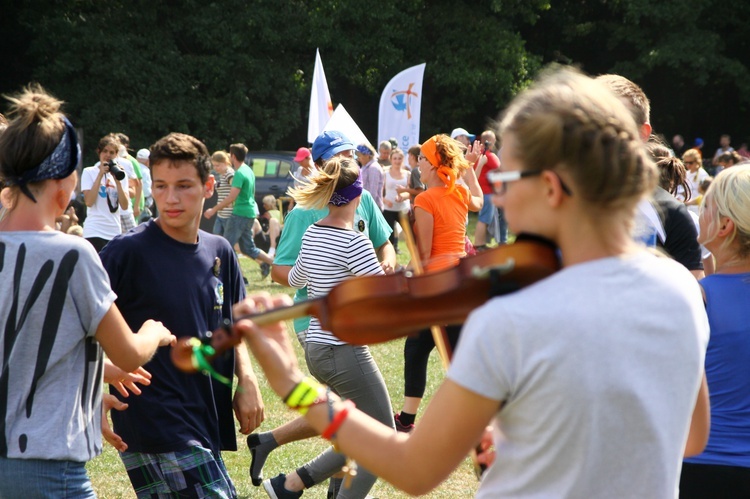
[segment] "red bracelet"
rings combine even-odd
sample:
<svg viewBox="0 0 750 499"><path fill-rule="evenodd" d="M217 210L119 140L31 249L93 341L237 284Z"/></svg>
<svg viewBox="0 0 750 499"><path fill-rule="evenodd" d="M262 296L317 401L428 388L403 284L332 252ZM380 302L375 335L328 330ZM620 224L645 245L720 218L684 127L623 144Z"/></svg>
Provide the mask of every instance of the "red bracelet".
<svg viewBox="0 0 750 499"><path fill-rule="evenodd" d="M344 421L348 415L349 410L355 408L355 404L350 400L346 400L344 403L344 407L337 413L328 426L321 435L323 439L330 440L333 438Z"/></svg>

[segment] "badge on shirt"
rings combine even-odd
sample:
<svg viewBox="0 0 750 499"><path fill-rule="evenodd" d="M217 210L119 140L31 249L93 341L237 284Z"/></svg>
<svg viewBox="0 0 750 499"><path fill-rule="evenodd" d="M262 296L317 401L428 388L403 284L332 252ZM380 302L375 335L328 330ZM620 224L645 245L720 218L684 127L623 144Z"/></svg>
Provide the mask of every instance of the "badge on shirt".
<svg viewBox="0 0 750 499"><path fill-rule="evenodd" d="M219 307L223 306L224 300L224 289L222 281L218 281L214 289L215 293L216 302Z"/></svg>
<svg viewBox="0 0 750 499"><path fill-rule="evenodd" d="M213 272L214 276L218 278L220 274L221 268L221 259L217 256L214 261L213 270Z"/></svg>
<svg viewBox="0 0 750 499"><path fill-rule="evenodd" d="M357 224L357 227L360 232L364 232L366 228L364 220L360 219Z"/></svg>

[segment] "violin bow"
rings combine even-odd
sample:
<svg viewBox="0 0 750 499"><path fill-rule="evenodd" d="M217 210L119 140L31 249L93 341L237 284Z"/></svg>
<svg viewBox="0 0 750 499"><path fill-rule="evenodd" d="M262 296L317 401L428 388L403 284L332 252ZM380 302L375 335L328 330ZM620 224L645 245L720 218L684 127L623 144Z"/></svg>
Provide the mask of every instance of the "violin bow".
<svg viewBox="0 0 750 499"><path fill-rule="evenodd" d="M413 273L418 276L424 272L417 244L406 212L402 211L399 216L399 221L404 234L405 241L412 257L412 263ZM447 339L447 335L445 329L439 325L432 325L430 329L441 359L444 371L447 372L452 354ZM481 480L482 475L486 469L486 465L479 463L478 458L478 454L481 450L478 443L477 446L471 450L470 455L477 479Z"/></svg>
<svg viewBox="0 0 750 499"><path fill-rule="evenodd" d="M402 211L399 216L399 220L409 252L412 256L412 264L413 274L416 276L422 275L424 271L421 260L416 241L407 216L406 212ZM447 372L450 362L451 354L449 345L446 339L447 337L445 330L439 325L431 325L430 329L444 369Z"/></svg>

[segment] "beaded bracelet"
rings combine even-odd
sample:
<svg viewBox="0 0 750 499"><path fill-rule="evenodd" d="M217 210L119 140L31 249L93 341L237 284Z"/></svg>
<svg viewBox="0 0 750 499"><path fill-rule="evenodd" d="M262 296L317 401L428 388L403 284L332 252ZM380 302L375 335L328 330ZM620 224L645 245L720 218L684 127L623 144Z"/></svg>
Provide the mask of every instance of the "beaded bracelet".
<svg viewBox="0 0 750 499"><path fill-rule="evenodd" d="M308 411L309 407L326 401L319 396L323 391L323 386L311 377L304 377L283 400L288 407L299 412L303 415Z"/></svg>
<svg viewBox="0 0 750 499"><path fill-rule="evenodd" d="M350 410L355 408L355 404L350 399L343 402L344 407L338 412L335 415L328 426L321 435L323 439L330 440L335 437L335 435L346 418Z"/></svg>

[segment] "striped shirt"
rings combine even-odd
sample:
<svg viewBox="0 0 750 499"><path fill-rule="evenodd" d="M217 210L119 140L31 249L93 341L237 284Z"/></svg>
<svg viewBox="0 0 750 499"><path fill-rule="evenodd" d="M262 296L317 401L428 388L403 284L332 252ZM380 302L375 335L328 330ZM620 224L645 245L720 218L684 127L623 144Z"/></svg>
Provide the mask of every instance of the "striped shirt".
<svg viewBox="0 0 750 499"><path fill-rule="evenodd" d="M227 197L231 191L233 176L234 178L234 171L231 167L227 167L227 170L225 174L221 176L216 189L218 194L217 203L219 203ZM228 218L232 215L233 203L232 203L217 213L217 217L224 219Z"/></svg>
<svg viewBox="0 0 750 499"><path fill-rule="evenodd" d="M376 275L384 273L380 266L371 241L359 232L351 230L313 224L306 231L303 237L300 253L288 276L288 283L295 288L308 287L308 297L315 298L326 296L331 289L339 283L353 276ZM346 344L330 332L322 330L318 318L312 317L305 342L334 345L342 345Z"/></svg>

